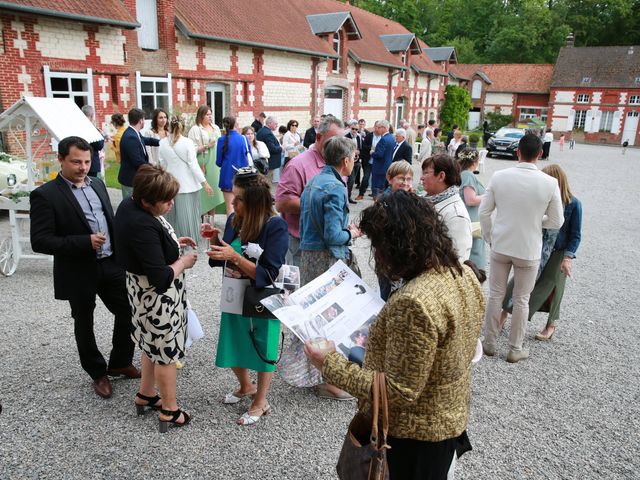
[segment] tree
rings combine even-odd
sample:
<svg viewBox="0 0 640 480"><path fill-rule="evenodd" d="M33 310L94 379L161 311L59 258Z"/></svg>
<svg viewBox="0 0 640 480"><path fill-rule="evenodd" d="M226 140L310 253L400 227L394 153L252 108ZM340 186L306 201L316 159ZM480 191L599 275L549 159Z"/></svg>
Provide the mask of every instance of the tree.
<svg viewBox="0 0 640 480"><path fill-rule="evenodd" d="M448 85L445 91L445 101L440 113L440 119L443 130L450 130L455 123L462 128L466 127L469 115L469 111L473 106L469 92L464 88L453 85Z"/></svg>

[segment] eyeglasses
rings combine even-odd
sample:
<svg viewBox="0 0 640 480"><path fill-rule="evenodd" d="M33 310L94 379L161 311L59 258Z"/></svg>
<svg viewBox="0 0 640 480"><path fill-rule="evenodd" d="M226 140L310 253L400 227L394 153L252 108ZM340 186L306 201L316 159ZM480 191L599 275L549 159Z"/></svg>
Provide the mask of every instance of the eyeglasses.
<svg viewBox="0 0 640 480"><path fill-rule="evenodd" d="M298 125L299 124L295 123L291 125L293 127L297 127Z"/></svg>
<svg viewBox="0 0 640 480"><path fill-rule="evenodd" d="M351 128L352 131L356 131L356 132L360 129L356 128Z"/></svg>
<svg viewBox="0 0 640 480"><path fill-rule="evenodd" d="M399 182L407 184L408 183L412 183L414 177L410 176L401 177L403 176L397 176L392 179Z"/></svg>

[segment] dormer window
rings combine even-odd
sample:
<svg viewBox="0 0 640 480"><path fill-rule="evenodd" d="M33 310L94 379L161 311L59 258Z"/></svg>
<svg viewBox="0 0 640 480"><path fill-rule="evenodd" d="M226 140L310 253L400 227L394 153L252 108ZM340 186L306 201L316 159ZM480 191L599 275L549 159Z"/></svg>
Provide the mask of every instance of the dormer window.
<svg viewBox="0 0 640 480"><path fill-rule="evenodd" d="M587 94L579 94L577 97L577 103L581 103L584 104L589 103L589 95Z"/></svg>
<svg viewBox="0 0 640 480"><path fill-rule="evenodd" d="M333 59L332 72L335 73L340 73L341 69L340 70L341 44L341 38L340 31L338 31L333 34L333 48L337 55L338 55L338 59Z"/></svg>
<svg viewBox="0 0 640 480"><path fill-rule="evenodd" d="M407 52L405 51L403 51L401 55L401 59L403 66L406 66L407 64ZM406 70L402 70L400 76L400 77L403 81L406 77Z"/></svg>
<svg viewBox="0 0 640 480"><path fill-rule="evenodd" d="M471 98L474 99L479 99L481 98L482 86L482 81L475 79L472 84Z"/></svg>
<svg viewBox="0 0 640 480"><path fill-rule="evenodd" d="M591 77L586 76L582 78L582 84L587 84L591 83Z"/></svg>
<svg viewBox="0 0 640 480"><path fill-rule="evenodd" d="M159 50L159 44L157 9L156 0L136 0L136 19L141 25L137 30L139 47L142 49L151 50Z"/></svg>

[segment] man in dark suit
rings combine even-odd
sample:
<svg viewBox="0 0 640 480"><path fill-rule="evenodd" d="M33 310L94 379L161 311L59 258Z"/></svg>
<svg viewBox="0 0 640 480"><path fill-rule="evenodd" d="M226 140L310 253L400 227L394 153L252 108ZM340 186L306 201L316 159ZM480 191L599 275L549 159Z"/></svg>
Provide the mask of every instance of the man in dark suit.
<svg viewBox="0 0 640 480"><path fill-rule="evenodd" d="M134 108L129 111L128 116L129 126L122 135L120 143L120 156L121 162L118 176L118 180L121 185L123 199L130 197L132 193L133 178L139 166L149 162L149 158L145 146L159 146L159 140L152 138L142 136L140 132L144 126L144 111L138 108Z"/></svg>
<svg viewBox="0 0 640 480"><path fill-rule="evenodd" d="M91 147L84 139L74 136L63 139L58 145L58 154L61 170L56 179L41 186L30 194L31 245L34 251L54 256L54 292L56 300L68 300L74 322L74 330L81 366L92 377L94 392L105 399L112 395L112 387L107 375L123 375L130 378L140 378L140 371L131 364L135 346L130 338L131 312L127 296L124 271L117 263L114 257L113 211L105 185L98 179L91 179L87 174L91 166ZM93 329L96 293L115 318L111 352L108 366L97 346Z"/></svg>
<svg viewBox="0 0 640 480"><path fill-rule="evenodd" d="M355 200L363 200L366 192L369 186L372 165L371 162L371 151L375 133L364 130L365 133L362 142L362 147L360 150L360 158L362 170L362 177L360 181L359 193ZM360 133L362 134L362 129Z"/></svg>
<svg viewBox="0 0 640 480"><path fill-rule="evenodd" d="M345 136L353 141L356 145L356 153L354 166L347 182L348 192L348 202L355 205L357 202L351 198L354 185L360 173L361 167L360 153L362 149L363 140L359 132L358 122L352 121L349 130Z"/></svg>
<svg viewBox="0 0 640 480"><path fill-rule="evenodd" d="M254 120L251 125L251 126L256 134L262 127L263 127L266 116L265 112L261 112Z"/></svg>
<svg viewBox="0 0 640 480"><path fill-rule="evenodd" d="M388 168L392 162L393 155L396 142L393 136L389 132L389 122L386 120L381 120L375 123L376 134L381 137L375 146L374 150L371 155L372 164L371 175L371 183L372 195L374 199L384 191L386 183L386 173Z"/></svg>
<svg viewBox="0 0 640 480"><path fill-rule="evenodd" d="M318 128L320 124L320 117L317 116L312 119L312 125L305 133L303 141L303 146L308 149L316 140L316 135Z"/></svg>
<svg viewBox="0 0 640 480"><path fill-rule="evenodd" d="M404 160L411 164L412 162L413 149L406 140L406 133L404 129L400 128L395 131L395 137L396 143L393 151L392 162Z"/></svg>
<svg viewBox="0 0 640 480"><path fill-rule="evenodd" d="M269 162L269 171L268 176L271 181L273 181L273 171L277 169L281 166L282 156L282 147L279 142L274 133L278 126L277 118L273 116L268 116L265 121L265 126L258 131L256 135L256 139L265 143L270 153Z"/></svg>

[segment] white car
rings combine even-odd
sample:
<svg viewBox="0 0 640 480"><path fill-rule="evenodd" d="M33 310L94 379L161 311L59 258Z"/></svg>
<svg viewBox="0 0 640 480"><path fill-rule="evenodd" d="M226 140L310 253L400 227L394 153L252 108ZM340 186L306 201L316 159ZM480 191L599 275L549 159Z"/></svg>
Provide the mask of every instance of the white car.
<svg viewBox="0 0 640 480"><path fill-rule="evenodd" d="M10 160L0 159L0 191L6 189L13 182L17 185L27 181L28 174L27 173L27 167L26 162L15 160Z"/></svg>

